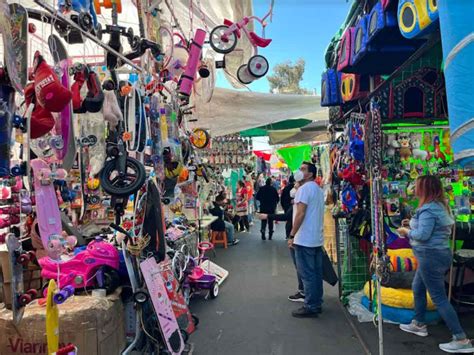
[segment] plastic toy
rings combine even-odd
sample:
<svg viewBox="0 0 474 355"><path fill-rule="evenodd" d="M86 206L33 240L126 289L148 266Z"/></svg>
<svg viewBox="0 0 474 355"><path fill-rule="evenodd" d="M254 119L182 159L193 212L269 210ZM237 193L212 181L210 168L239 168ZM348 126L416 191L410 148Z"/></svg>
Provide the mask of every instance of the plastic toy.
<svg viewBox="0 0 474 355"><path fill-rule="evenodd" d="M249 84L253 81L262 77L269 71L269 64L267 60L264 56L258 54L258 47L264 48L268 46L272 40L265 37L265 28L267 24L266 20L269 16L271 22L274 0L272 0L268 13L262 18L254 16L246 17L235 23L227 19L224 20L224 25L217 26L210 32L210 45L217 53L227 54L231 52L236 48L238 40L241 36L241 31L243 31L253 47L254 51L254 55L249 59L247 63L240 66L237 72L237 77L242 84ZM258 21L262 26L262 38L252 31L248 31L247 26L251 21Z"/></svg>
<svg viewBox="0 0 474 355"><path fill-rule="evenodd" d="M65 15L68 15L72 21L76 23L85 31L90 31L93 29L97 28L98 24L95 8L92 0L58 0L58 7L59 11Z"/></svg>
<svg viewBox="0 0 474 355"><path fill-rule="evenodd" d="M446 161L446 157L444 153L441 151L440 144L440 139L439 135L436 135L434 138L433 142L434 150L434 155L436 159L440 159L444 162Z"/></svg>
<svg viewBox="0 0 474 355"><path fill-rule="evenodd" d="M178 83L178 90L180 95L183 95L185 100L189 102L189 97L191 94L192 89L194 80L196 75L198 63L200 59L202 51L202 47L206 36L206 32L201 29L197 29L193 40L190 45L189 56L186 66L185 72L181 76Z"/></svg>
<svg viewBox="0 0 474 355"><path fill-rule="evenodd" d="M55 279L59 280L58 287L63 288L69 285L77 289L93 287L97 286L107 289L108 292L112 292L118 285L119 254L116 248L109 243L105 242L101 237L97 237L88 244L87 248L65 261L59 261L46 257L40 259L39 263L42 269L41 276L46 279Z"/></svg>

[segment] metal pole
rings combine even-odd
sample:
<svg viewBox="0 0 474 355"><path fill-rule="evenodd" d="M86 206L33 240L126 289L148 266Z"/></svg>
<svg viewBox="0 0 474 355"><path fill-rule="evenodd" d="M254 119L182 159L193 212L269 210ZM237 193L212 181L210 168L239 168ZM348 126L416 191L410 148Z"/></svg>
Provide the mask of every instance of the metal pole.
<svg viewBox="0 0 474 355"><path fill-rule="evenodd" d="M118 57L124 62L139 72L143 72L143 69L121 54L106 44L101 41L96 37L90 33L82 29L82 28L72 21L56 11L55 9L41 0L34 0L35 3L42 7L52 15L52 16L57 18L66 23L73 28L79 31L86 37L107 51L113 54Z"/></svg>

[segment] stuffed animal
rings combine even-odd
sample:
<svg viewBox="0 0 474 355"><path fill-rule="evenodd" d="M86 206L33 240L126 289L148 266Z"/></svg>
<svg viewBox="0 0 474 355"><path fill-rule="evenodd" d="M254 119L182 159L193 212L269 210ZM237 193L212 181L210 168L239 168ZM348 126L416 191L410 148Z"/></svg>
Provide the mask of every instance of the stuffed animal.
<svg viewBox="0 0 474 355"><path fill-rule="evenodd" d="M416 159L426 160L427 156L428 156L428 152L421 150L421 135L419 134L413 134L411 138L411 142L413 157Z"/></svg>
<svg viewBox="0 0 474 355"><path fill-rule="evenodd" d="M442 141L443 145L445 148L445 153L448 155L452 155L452 149L450 143L450 131L448 130L444 130L442 136Z"/></svg>
<svg viewBox="0 0 474 355"><path fill-rule="evenodd" d="M398 140L398 141L400 145L400 157L402 161L408 161L412 153L410 145L410 139L409 135L405 134L400 134Z"/></svg>
<svg viewBox="0 0 474 355"><path fill-rule="evenodd" d="M393 157L395 155L396 149L400 148L400 145L397 140L395 134L388 134L387 137L387 148L388 146L387 152L387 156Z"/></svg>

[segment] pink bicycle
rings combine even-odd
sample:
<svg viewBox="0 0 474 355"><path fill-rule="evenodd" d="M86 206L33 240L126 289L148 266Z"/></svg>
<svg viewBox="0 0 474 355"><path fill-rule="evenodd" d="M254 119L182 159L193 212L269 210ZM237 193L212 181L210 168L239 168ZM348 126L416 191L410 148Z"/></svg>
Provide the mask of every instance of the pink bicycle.
<svg viewBox="0 0 474 355"><path fill-rule="evenodd" d="M238 40L241 36L241 29L252 45L254 50L254 55L249 59L247 63L240 66L237 72L237 77L240 82L244 84L249 84L253 81L266 75L269 69L269 64L267 60L264 56L258 54L258 47L264 48L268 46L272 40L265 37L265 28L267 24L266 20L269 16L271 23L274 1L272 0L270 6L268 13L262 18L254 16L246 17L235 23L227 19L224 20L224 25L217 26L211 31L209 40L211 46L216 53L226 54L230 53L236 48ZM247 29L247 25L254 20L259 22L262 26L262 37Z"/></svg>

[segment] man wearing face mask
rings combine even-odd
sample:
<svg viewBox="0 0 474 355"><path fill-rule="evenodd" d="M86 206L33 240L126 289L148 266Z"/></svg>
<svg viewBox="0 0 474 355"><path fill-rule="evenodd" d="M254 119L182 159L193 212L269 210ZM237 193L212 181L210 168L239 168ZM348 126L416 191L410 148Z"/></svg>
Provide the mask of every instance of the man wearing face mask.
<svg viewBox="0 0 474 355"><path fill-rule="evenodd" d="M294 248L298 273L303 283L304 293L304 306L299 309L292 312L293 317L306 318L312 318L317 317L322 310L323 285L322 272L322 245L324 244L323 231L324 203L324 195L322 190L314 181L317 173L315 165L309 162L303 162L299 171L295 173L295 179L301 185L297 191L295 197L293 209L293 224L288 241L288 247Z"/></svg>

